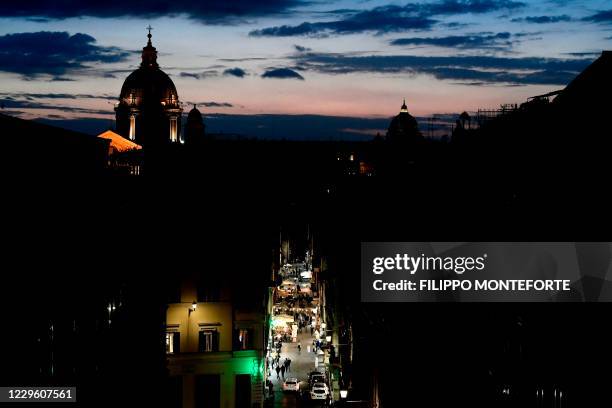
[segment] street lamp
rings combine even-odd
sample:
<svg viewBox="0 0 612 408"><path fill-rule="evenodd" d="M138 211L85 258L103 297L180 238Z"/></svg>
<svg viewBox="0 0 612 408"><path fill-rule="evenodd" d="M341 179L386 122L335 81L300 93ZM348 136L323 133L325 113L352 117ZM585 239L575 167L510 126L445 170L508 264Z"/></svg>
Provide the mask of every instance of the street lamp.
<svg viewBox="0 0 612 408"><path fill-rule="evenodd" d="M341 399L346 399L348 394L348 390L340 390L340 395Z"/></svg>
<svg viewBox="0 0 612 408"><path fill-rule="evenodd" d="M197 302L194 300L191 305L190 309L189 310L190 315L191 313L191 312L195 311L197 307Z"/></svg>

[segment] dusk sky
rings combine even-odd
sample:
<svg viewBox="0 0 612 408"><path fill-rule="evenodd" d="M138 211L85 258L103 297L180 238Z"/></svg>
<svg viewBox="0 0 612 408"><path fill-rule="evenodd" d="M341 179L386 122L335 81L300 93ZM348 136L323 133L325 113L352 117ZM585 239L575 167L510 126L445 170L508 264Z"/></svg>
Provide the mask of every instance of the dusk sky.
<svg viewBox="0 0 612 408"><path fill-rule="evenodd" d="M153 45L158 49L160 67L175 81L181 102L199 104L203 114L310 114L380 119L396 114L404 96L410 112L417 117L497 107L503 103L520 103L529 97L561 88L605 49L612 49L612 2L569 0L551 1L438 0L417 2L368 0L348 1L254 0L250 1L151 1L99 2L67 0L59 1L1 2L0 7L0 96L5 110L26 118L70 119L81 118L114 119L113 105L125 77L140 64L140 49L146 44L147 24L153 26Z"/></svg>

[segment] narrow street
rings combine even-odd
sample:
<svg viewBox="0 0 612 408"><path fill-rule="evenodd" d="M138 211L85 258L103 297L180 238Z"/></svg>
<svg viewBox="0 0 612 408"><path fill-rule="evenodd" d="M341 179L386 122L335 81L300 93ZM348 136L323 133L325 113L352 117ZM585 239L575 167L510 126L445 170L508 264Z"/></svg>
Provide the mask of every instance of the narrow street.
<svg viewBox="0 0 612 408"><path fill-rule="evenodd" d="M276 372L276 365L270 365L268 371L268 379L272 382L273 392L273 398L268 398L268 407L298 407L303 406L314 407L323 406L329 403L328 399L318 400L312 400L310 395L311 385L309 381L309 373L318 372L325 378L327 377L323 360L323 352L320 348L325 339L321 339L321 327L325 327L319 316L318 299L312 297L313 293L311 286L311 273L296 265L287 266L282 274L283 282L277 289L272 318L273 322L270 335L271 345L268 355L268 361L272 361L277 355L277 346L280 341L280 367L288 358L291 362L288 369L284 374ZM299 391L292 390L288 391L283 389L284 380L295 378L299 384ZM314 349L318 341L319 346L318 355Z"/></svg>
<svg viewBox="0 0 612 408"><path fill-rule="evenodd" d="M309 330L305 330L297 336L297 343L283 343L281 350L281 363L287 357L291 360L290 371L285 374L285 378L297 378L300 382L300 390L304 391L309 389L308 378L308 374L315 369L315 354L312 350L312 337ZM300 404L298 393L288 392L283 392L282 386L283 382L282 376L277 379L275 370L271 376L275 391L274 402L274 407L294 407ZM298 352L298 343L302 345L302 351ZM308 346L310 346L310 352L306 351Z"/></svg>

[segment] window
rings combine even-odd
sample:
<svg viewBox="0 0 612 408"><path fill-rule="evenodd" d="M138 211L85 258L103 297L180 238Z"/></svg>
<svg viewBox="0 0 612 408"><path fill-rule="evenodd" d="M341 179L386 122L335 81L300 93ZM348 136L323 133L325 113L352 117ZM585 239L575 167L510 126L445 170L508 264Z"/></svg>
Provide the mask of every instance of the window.
<svg viewBox="0 0 612 408"><path fill-rule="evenodd" d="M179 353L180 351L180 333L178 332L167 332L166 335L166 353L169 354Z"/></svg>
<svg viewBox="0 0 612 408"><path fill-rule="evenodd" d="M200 330L199 335L199 352L214 352L219 351L219 332L215 329L207 329Z"/></svg>
<svg viewBox="0 0 612 408"><path fill-rule="evenodd" d="M177 142L178 140L178 133L177 128L178 130L177 123L177 118L175 117L171 117L170 120L170 141L173 142Z"/></svg>
<svg viewBox="0 0 612 408"><path fill-rule="evenodd" d="M198 283L197 292L197 298L198 302L220 302L220 283L213 280L206 280Z"/></svg>
<svg viewBox="0 0 612 408"><path fill-rule="evenodd" d="M235 331L234 346L234 350L250 350L254 348L253 342L254 338L254 330L251 328L247 328L245 329L236 329Z"/></svg>
<svg viewBox="0 0 612 408"><path fill-rule="evenodd" d="M135 140L135 115L131 113L130 118L129 139L131 140Z"/></svg>

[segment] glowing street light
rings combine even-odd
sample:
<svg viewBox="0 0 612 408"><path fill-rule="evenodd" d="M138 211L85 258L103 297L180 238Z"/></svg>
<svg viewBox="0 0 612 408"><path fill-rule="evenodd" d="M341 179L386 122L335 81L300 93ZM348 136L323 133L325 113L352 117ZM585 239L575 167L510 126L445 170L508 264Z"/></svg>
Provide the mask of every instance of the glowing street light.
<svg viewBox="0 0 612 408"><path fill-rule="evenodd" d="M341 399L346 399L348 395L348 390L340 390L340 395Z"/></svg>
<svg viewBox="0 0 612 408"><path fill-rule="evenodd" d="M197 308L197 302L194 300L191 305L190 310L189 308L189 313L190 313L196 310Z"/></svg>

